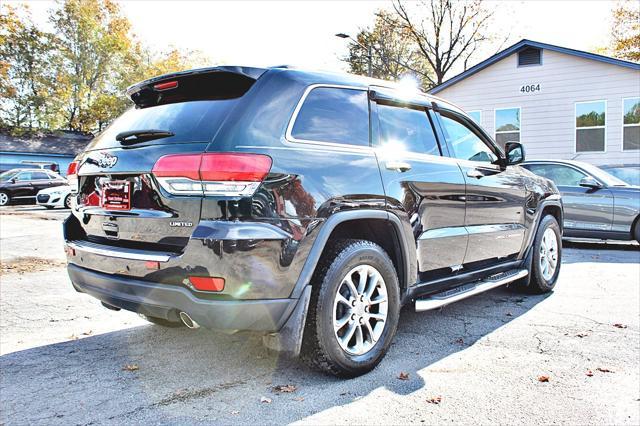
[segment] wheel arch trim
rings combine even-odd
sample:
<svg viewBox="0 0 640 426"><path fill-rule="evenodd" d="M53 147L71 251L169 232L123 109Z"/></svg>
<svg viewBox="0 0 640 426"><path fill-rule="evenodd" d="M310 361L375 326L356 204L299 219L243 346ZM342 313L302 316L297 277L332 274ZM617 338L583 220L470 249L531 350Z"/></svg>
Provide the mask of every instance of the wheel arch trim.
<svg viewBox="0 0 640 426"><path fill-rule="evenodd" d="M400 275L404 277L406 283L400 283L401 288L407 288L411 284L410 271L410 252L400 219L395 215L383 210L366 209L364 210L352 210L335 213L329 217L321 227L309 253L290 297L293 298L299 298L304 290L305 286L309 284L321 256L332 233L338 225L347 221L371 219L388 221L394 228L397 233L399 241L398 241L401 253L401 266L404 270Z"/></svg>

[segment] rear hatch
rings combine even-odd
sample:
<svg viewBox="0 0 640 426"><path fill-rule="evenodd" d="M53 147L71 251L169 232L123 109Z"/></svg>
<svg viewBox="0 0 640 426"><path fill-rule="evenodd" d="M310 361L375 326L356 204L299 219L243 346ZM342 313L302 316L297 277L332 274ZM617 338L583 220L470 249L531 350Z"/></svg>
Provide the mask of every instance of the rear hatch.
<svg viewBox="0 0 640 426"><path fill-rule="evenodd" d="M198 181L198 156L204 152L229 113L241 103L242 98L260 75L259 70L222 67L175 74L149 80L131 87L128 92L135 105L116 120L103 132L93 140L84 152L78 156L70 171L72 184L78 190L77 204L73 212L82 227L82 238L94 243L136 249L181 253L200 219L202 191L191 187L189 179L164 185L158 178L162 170L151 173L161 164L170 169L195 167L196 173L192 181Z"/></svg>

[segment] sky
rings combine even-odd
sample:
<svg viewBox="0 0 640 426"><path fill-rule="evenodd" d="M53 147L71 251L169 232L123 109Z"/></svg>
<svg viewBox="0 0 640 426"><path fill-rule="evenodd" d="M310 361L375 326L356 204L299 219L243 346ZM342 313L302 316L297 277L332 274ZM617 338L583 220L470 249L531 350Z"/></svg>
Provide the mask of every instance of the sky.
<svg viewBox="0 0 640 426"><path fill-rule="evenodd" d="M347 70L345 64L339 59L347 53L347 41L333 36L337 33L357 34L358 30L372 25L376 9L392 7L386 1L157 1L119 1L124 13L132 23L133 32L145 43L155 49L166 50L171 46L201 51L216 64L249 65L255 66L292 65L307 68L341 71ZM611 10L616 2L595 0L580 1L502 0L488 0L486 5L494 10L496 17L494 27L497 34L510 34L509 42L503 48L525 38L581 50L588 50L607 45L609 40ZM56 5L54 1L28 1L35 21L47 29L47 11ZM499 50L497 46L490 46L478 55L475 62L479 62Z"/></svg>

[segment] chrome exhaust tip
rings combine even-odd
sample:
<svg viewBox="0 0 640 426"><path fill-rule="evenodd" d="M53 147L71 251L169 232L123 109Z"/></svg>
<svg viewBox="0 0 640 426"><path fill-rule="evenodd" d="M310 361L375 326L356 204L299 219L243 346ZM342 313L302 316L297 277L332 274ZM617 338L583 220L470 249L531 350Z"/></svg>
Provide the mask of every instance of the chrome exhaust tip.
<svg viewBox="0 0 640 426"><path fill-rule="evenodd" d="M196 329L200 328L200 325L195 321L185 312L181 312L180 311L179 316L184 325L190 329Z"/></svg>

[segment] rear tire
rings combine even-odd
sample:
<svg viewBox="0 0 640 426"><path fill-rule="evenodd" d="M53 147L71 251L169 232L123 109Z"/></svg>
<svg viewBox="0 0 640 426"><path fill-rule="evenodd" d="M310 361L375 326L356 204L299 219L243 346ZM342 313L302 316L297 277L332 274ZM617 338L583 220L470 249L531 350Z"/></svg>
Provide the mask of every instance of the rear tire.
<svg viewBox="0 0 640 426"><path fill-rule="evenodd" d="M11 199L10 195L6 192L4 191L0 191L0 206L5 206L9 204L11 200Z"/></svg>
<svg viewBox="0 0 640 426"><path fill-rule="evenodd" d="M640 218L637 218L635 222L634 231L633 236L635 240L639 243L640 243Z"/></svg>
<svg viewBox="0 0 640 426"><path fill-rule="evenodd" d="M526 292L536 294L542 294L552 291L557 281L561 269L562 251L562 237L559 224L553 215L547 215L542 218L538 228L532 249L533 253L532 267L530 273L529 285L523 288Z"/></svg>
<svg viewBox="0 0 640 426"><path fill-rule="evenodd" d="M170 321L166 319L155 317L148 316L143 314L139 314L142 318L153 324L169 328L177 328L184 327L184 324L181 322Z"/></svg>
<svg viewBox="0 0 640 426"><path fill-rule="evenodd" d="M370 241L349 239L332 242L325 250L312 279L312 291L304 334L301 358L312 367L339 377L354 377L369 372L378 365L388 350L397 329L400 307L399 285L396 271L387 253L378 245Z"/></svg>

